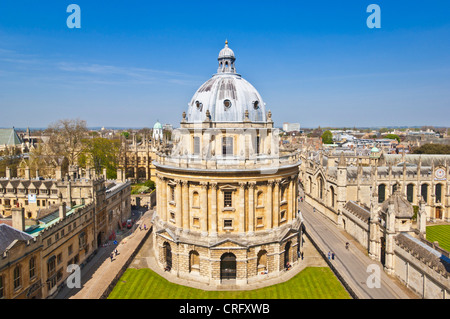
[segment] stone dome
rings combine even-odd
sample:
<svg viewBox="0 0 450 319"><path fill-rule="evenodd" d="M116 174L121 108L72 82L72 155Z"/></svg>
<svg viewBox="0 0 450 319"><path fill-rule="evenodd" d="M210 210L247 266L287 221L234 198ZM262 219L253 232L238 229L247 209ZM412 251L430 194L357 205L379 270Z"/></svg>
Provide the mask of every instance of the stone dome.
<svg viewBox="0 0 450 319"><path fill-rule="evenodd" d="M219 64L218 72L208 80L196 91L188 105L187 122L192 123L205 121L207 111L209 111L211 121L216 122L244 122L247 110L248 112L248 119L252 122L266 122L266 113L265 104L259 92L246 80L236 73L234 62L235 58L233 51L229 48L226 41L225 47L220 51L218 60Z"/></svg>

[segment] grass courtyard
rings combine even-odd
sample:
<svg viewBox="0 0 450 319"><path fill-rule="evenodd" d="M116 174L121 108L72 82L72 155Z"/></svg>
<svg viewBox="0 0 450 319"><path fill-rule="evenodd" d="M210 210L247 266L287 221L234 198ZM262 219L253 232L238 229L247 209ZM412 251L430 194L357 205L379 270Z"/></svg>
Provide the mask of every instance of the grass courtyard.
<svg viewBox="0 0 450 319"><path fill-rule="evenodd" d="M107 299L349 299L351 298L347 292L329 268L325 267L308 267L288 281L283 283L255 290L241 291L206 291L174 284L163 278L149 269L127 269Z"/></svg>
<svg viewBox="0 0 450 319"><path fill-rule="evenodd" d="M440 247L448 251L450 251L450 225L437 225L433 226L427 226L426 231L426 239L432 242L436 241L438 242Z"/></svg>

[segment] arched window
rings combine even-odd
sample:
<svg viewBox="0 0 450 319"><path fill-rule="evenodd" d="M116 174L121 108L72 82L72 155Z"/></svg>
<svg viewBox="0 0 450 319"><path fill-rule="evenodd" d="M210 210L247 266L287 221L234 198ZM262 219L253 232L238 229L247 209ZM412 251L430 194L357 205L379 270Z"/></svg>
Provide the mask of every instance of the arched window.
<svg viewBox="0 0 450 319"><path fill-rule="evenodd" d="M330 186L330 206L334 208L335 206L335 194L333 186Z"/></svg>
<svg viewBox="0 0 450 319"><path fill-rule="evenodd" d="M378 203L383 203L385 201L386 197L386 185L384 184L380 184L378 187Z"/></svg>
<svg viewBox="0 0 450 319"><path fill-rule="evenodd" d="M192 197L192 207L198 208L199 206L200 208L199 193L196 191L194 191Z"/></svg>
<svg viewBox="0 0 450 319"><path fill-rule="evenodd" d="M435 187L435 193L436 203L442 203L442 184L436 184Z"/></svg>
<svg viewBox="0 0 450 319"><path fill-rule="evenodd" d="M414 188L414 184L408 184L407 187L407 200L412 203L413 201Z"/></svg>
<svg viewBox="0 0 450 319"><path fill-rule="evenodd" d="M422 184L421 187L421 195L423 200L427 203L428 201L428 184Z"/></svg>
<svg viewBox="0 0 450 319"><path fill-rule="evenodd" d="M264 206L264 193L261 191L260 190L257 194L257 207L261 207Z"/></svg>
<svg viewBox="0 0 450 319"><path fill-rule="evenodd" d="M318 197L321 199L323 199L323 189L324 183L322 178L321 175L318 179Z"/></svg>

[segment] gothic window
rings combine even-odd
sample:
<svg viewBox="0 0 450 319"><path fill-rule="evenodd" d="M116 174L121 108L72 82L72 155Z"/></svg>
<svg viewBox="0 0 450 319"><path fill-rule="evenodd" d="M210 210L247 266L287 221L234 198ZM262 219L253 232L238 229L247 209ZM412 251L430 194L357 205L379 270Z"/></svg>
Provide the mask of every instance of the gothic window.
<svg viewBox="0 0 450 319"><path fill-rule="evenodd" d="M385 191L386 187L385 184L380 184L378 187L378 203L383 203L385 200Z"/></svg>
<svg viewBox="0 0 450 319"><path fill-rule="evenodd" d="M436 199L436 203L441 203L442 201L442 184L436 184L435 187L435 193Z"/></svg>
<svg viewBox="0 0 450 319"><path fill-rule="evenodd" d="M331 194L330 202L330 206L333 207L335 206L335 196L334 189L331 185L330 187L330 196Z"/></svg>
<svg viewBox="0 0 450 319"><path fill-rule="evenodd" d="M428 184L422 184L421 187L421 195L424 201L427 202L428 202Z"/></svg>
<svg viewBox="0 0 450 319"><path fill-rule="evenodd" d="M415 184L408 184L407 187L407 199L409 202L413 202L414 185Z"/></svg>

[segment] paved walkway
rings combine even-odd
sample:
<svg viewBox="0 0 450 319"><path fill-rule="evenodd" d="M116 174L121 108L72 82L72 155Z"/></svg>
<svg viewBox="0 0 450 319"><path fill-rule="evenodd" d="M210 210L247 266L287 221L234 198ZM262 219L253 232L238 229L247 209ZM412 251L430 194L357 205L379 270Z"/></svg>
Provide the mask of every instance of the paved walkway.
<svg viewBox="0 0 450 319"><path fill-rule="evenodd" d="M339 229L333 222L319 212L313 212L311 205L304 203L299 203L299 207L304 219L306 230L311 237L321 250L327 255L329 251L335 253L335 259L330 261L338 272L351 288L358 297L362 299L403 299L418 298L398 281L398 279L392 276L388 276L383 270L382 264L369 258L366 251L344 231ZM369 277L374 271L367 272L369 265L375 265L380 267L380 282L381 284L379 288L370 288L367 283ZM346 242L350 243L348 251L345 247ZM372 281L369 280L369 286Z"/></svg>
<svg viewBox="0 0 450 319"><path fill-rule="evenodd" d="M81 271L81 288L74 288L70 289L65 286L57 295L54 299L100 299L117 277L121 275L122 271L127 267L128 263L132 260L133 256L149 231L151 211L147 211L138 222L147 226L147 230L137 228L127 236L122 239L117 245L111 244L108 246L99 248L97 253L90 262L89 261ZM111 262L110 254L116 247L119 253Z"/></svg>

